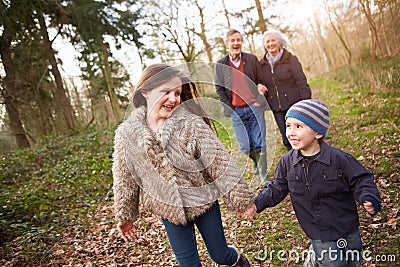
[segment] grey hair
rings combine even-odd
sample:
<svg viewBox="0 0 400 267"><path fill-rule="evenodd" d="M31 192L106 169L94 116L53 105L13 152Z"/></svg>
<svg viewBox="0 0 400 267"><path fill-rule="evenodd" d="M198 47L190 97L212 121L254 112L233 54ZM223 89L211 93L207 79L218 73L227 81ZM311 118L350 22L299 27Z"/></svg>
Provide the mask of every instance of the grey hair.
<svg viewBox="0 0 400 267"><path fill-rule="evenodd" d="M240 31L239 31L235 29L231 29L226 33L226 37L225 41L228 42L231 35L236 34L234 33L239 33L242 39L243 39L243 37Z"/></svg>
<svg viewBox="0 0 400 267"><path fill-rule="evenodd" d="M287 42L283 35L279 30L271 29L269 30L268 30L263 34L262 43L262 48L264 52L266 52L265 45L265 40L267 36L272 34L276 36L278 40L281 45L282 49L283 48L287 46Z"/></svg>

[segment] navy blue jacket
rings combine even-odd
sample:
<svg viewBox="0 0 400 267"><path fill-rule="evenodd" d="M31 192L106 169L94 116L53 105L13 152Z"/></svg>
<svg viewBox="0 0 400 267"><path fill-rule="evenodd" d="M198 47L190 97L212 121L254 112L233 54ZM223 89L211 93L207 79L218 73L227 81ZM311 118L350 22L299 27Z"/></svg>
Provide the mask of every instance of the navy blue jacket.
<svg viewBox="0 0 400 267"><path fill-rule="evenodd" d="M294 210L301 227L311 240L333 241L350 234L358 228L359 222L356 201L360 204L367 200L373 203L377 213L381 208L381 199L376 185L374 181L374 176L351 155L322 142L320 154L316 159L309 161L304 159L298 150L291 150L284 155L279 162L274 175L274 180L264 189L258 195L255 200L258 213L268 207L273 207L282 201L289 193Z"/></svg>
<svg viewBox="0 0 400 267"><path fill-rule="evenodd" d="M311 90L307 82L307 79L304 73L301 65L297 57L293 55L285 49L283 49L283 53L279 61L275 63L272 69L268 61L264 56L260 61L263 77L261 83L265 85L268 89L266 97L270 108L274 111L287 111L290 107L292 105L298 101L311 98Z"/></svg>
<svg viewBox="0 0 400 267"><path fill-rule="evenodd" d="M224 111L223 109L224 116L230 116L233 111L232 98L232 67L229 66L229 54L218 61L215 67L215 85L216 91L220 100L224 105ZM249 53L241 52L241 60L243 60L243 67L250 89L255 97L257 103L261 104L263 107L267 108L267 102L263 95L259 94L257 87L261 80L262 74L260 66L258 59L255 55Z"/></svg>

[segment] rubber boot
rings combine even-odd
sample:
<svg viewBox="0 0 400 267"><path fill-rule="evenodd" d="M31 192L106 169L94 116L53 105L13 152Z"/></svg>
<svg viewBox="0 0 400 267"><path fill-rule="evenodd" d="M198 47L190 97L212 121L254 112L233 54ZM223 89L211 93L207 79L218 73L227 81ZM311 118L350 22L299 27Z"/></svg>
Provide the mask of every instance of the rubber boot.
<svg viewBox="0 0 400 267"><path fill-rule="evenodd" d="M260 176L261 187L262 186L264 187L268 185L269 181L268 182L267 165L267 158L266 151L262 151L264 152L259 153L259 160L258 164L257 164Z"/></svg>
<svg viewBox="0 0 400 267"><path fill-rule="evenodd" d="M250 152L249 157L252 161L253 174L256 175L260 174L259 173L258 163L260 158L260 152L258 152L254 150L253 150L251 151Z"/></svg>

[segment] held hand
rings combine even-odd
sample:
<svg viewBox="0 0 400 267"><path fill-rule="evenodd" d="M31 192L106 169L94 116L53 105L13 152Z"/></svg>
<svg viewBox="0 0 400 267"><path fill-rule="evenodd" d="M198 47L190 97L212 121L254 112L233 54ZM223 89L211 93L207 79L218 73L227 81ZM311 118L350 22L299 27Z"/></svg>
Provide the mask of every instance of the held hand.
<svg viewBox="0 0 400 267"><path fill-rule="evenodd" d="M242 219L249 221L253 221L254 219L255 218L251 216L246 214L245 212L238 212L238 216Z"/></svg>
<svg viewBox="0 0 400 267"><path fill-rule="evenodd" d="M249 216L243 211L242 212L238 212L239 219L240 218L246 220L252 221L253 219L253 217Z"/></svg>
<svg viewBox="0 0 400 267"><path fill-rule="evenodd" d="M126 221L128 222L120 222L117 224L117 228L122 238L127 242L134 236L134 227L132 222L130 221Z"/></svg>
<svg viewBox="0 0 400 267"><path fill-rule="evenodd" d="M258 90L260 94L264 95L264 94L268 92L268 88L262 84L258 84L257 87Z"/></svg>
<svg viewBox="0 0 400 267"><path fill-rule="evenodd" d="M254 203L252 204L246 209L246 213L247 215L252 217L254 220L255 215L256 217L257 212L257 208L255 204Z"/></svg>
<svg viewBox="0 0 400 267"><path fill-rule="evenodd" d="M364 209L370 214L375 214L375 209L373 204L369 201L365 201L363 204Z"/></svg>
<svg viewBox="0 0 400 267"><path fill-rule="evenodd" d="M250 204L245 210L241 212L238 212L239 217L250 221L253 221L256 214L257 209L255 205L256 204Z"/></svg>

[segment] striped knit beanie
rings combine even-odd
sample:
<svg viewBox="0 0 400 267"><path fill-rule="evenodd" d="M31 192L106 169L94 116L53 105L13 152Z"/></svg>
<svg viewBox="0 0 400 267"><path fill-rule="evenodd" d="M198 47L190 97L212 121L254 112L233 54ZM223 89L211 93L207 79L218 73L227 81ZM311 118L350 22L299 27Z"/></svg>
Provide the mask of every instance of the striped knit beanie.
<svg viewBox="0 0 400 267"><path fill-rule="evenodd" d="M326 136L329 125L329 110L326 104L321 101L312 99L306 99L308 100L303 100L296 103L290 107L285 117L285 121L289 117L297 119L301 121L318 133L323 134L321 135Z"/></svg>

